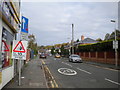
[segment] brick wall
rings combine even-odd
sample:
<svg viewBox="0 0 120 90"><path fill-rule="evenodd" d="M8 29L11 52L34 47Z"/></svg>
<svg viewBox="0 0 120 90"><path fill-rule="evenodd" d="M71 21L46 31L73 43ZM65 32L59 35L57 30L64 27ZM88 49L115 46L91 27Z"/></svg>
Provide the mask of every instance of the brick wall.
<svg viewBox="0 0 120 90"><path fill-rule="evenodd" d="M108 51L110 52L81 52L76 54L80 55L83 60L92 61L101 63L114 64L115 64L115 52L113 51L114 52L110 51L112 52ZM120 53L118 53L118 63L120 66Z"/></svg>

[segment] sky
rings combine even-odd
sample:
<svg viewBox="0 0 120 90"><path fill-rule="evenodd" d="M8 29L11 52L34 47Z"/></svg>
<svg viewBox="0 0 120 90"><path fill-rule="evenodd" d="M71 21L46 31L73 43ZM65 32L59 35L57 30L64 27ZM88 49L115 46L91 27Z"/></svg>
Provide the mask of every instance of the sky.
<svg viewBox="0 0 120 90"><path fill-rule="evenodd" d="M43 46L49 45L60 44L70 42L72 34L72 24L74 24L74 40L80 39L81 41L81 35L84 35L86 39L88 37L96 40L98 38L104 39L106 33L111 33L114 31L115 25L115 24L110 22L111 19L113 19L117 21L118 13L118 3L116 2L22 2L21 5L21 14L29 19L29 34L34 34L36 38L36 41L38 45L45 45Z"/></svg>

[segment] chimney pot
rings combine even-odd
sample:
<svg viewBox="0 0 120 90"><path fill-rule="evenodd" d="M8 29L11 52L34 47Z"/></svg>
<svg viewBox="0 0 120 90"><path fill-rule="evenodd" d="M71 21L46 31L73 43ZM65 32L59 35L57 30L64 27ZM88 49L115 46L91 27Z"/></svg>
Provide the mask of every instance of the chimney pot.
<svg viewBox="0 0 120 90"><path fill-rule="evenodd" d="M84 36L82 34L81 39L82 42L84 40Z"/></svg>

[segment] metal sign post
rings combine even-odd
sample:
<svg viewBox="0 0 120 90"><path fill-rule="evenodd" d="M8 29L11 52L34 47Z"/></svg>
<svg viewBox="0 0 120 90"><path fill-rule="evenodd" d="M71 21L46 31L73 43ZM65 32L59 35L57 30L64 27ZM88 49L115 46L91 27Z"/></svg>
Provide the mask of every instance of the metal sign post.
<svg viewBox="0 0 120 90"><path fill-rule="evenodd" d="M21 84L21 59L19 59L19 87Z"/></svg>
<svg viewBox="0 0 120 90"><path fill-rule="evenodd" d="M25 41L20 41L14 40L13 43L12 57L14 59L18 59L19 61L18 60L18 65L19 69L18 67L19 71L19 79L17 80L19 80L18 84L20 87L21 83L21 62L22 60L26 60L27 44L29 42Z"/></svg>
<svg viewBox="0 0 120 90"><path fill-rule="evenodd" d="M19 59L20 57L19 62L19 87L21 84L21 66L22 54L23 53L19 52L17 53L20 55Z"/></svg>

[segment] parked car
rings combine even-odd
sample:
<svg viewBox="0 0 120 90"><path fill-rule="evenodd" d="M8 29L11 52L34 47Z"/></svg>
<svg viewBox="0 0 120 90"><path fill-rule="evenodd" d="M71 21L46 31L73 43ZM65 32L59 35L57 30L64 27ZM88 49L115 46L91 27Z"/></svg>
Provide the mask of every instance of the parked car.
<svg viewBox="0 0 120 90"><path fill-rule="evenodd" d="M44 54L40 54L40 58L45 58L48 57Z"/></svg>
<svg viewBox="0 0 120 90"><path fill-rule="evenodd" d="M73 54L69 56L69 62L82 62L82 60L79 55Z"/></svg>
<svg viewBox="0 0 120 90"><path fill-rule="evenodd" d="M57 55L56 53L55 58L60 58L61 57L58 53Z"/></svg>

